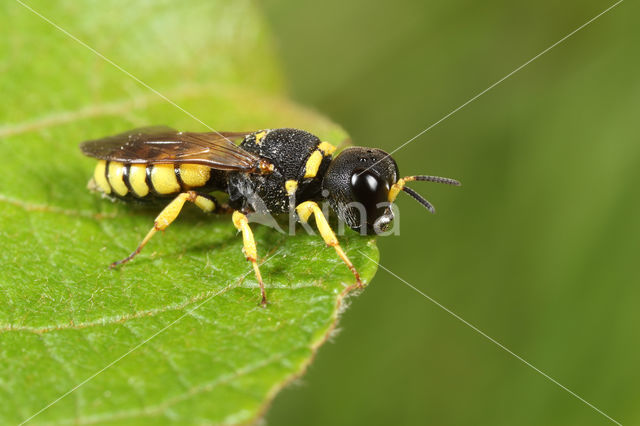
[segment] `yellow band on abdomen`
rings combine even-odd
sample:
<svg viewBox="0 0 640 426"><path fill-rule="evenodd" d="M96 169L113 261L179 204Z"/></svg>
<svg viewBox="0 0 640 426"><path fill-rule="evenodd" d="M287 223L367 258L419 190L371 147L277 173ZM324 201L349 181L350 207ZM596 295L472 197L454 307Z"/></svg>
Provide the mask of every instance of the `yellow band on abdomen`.
<svg viewBox="0 0 640 426"><path fill-rule="evenodd" d="M131 164L130 166L128 178L131 189L132 188L134 195L140 198L147 196L149 194L150 190L146 182L146 170L147 166L143 164Z"/></svg>
<svg viewBox="0 0 640 426"><path fill-rule="evenodd" d="M111 161L108 166L107 175L108 181L111 187L116 194L120 196L124 196L128 193L128 189L124 181L124 170L125 166L123 163Z"/></svg>
<svg viewBox="0 0 640 426"><path fill-rule="evenodd" d="M182 181L187 187L191 188L195 188L203 186L207 183L210 177L210 167L202 165L192 164L182 164L179 169L180 173L180 177Z"/></svg>
<svg viewBox="0 0 640 426"><path fill-rule="evenodd" d="M173 164L158 164L153 166L152 165L151 176L151 183L158 194L170 194L180 192L180 186L178 182Z"/></svg>
<svg viewBox="0 0 640 426"><path fill-rule="evenodd" d="M97 187L103 192L107 194L111 194L111 187L108 182L106 176L106 160L99 160L94 171L94 180Z"/></svg>

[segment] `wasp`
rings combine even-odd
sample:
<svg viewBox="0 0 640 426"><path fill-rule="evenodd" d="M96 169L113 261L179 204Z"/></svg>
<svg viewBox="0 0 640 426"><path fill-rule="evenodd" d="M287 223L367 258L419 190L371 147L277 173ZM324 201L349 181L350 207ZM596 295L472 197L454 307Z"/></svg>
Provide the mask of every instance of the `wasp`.
<svg viewBox="0 0 640 426"><path fill-rule="evenodd" d="M131 260L139 253L157 231L163 231L175 220L187 202L193 203L205 212L230 213L233 224L243 236L243 253L252 266L261 291L261 305L266 306L267 298L258 263L257 248L247 215L251 213L266 214L282 214L294 211L299 221L306 224L313 214L317 229L327 245L334 248L338 255L354 275L354 287L363 287L358 272L342 248L318 203L326 200L339 219L361 234L374 234L388 229L394 218L392 205L400 191L406 192L431 212L435 210L427 200L405 185L411 181L424 181L460 185L457 180L433 176L416 176L400 177L397 164L391 156L380 149L360 147L348 147L334 157L336 147L306 131L291 128L269 129L252 132L182 132L164 126L137 129L110 137L83 142L80 146L82 153L98 160L89 187L108 196L124 200L152 200L172 198L156 218L153 226L133 252L123 259L111 264L113 268ZM222 205L210 194L216 190L228 194L228 201Z"/></svg>

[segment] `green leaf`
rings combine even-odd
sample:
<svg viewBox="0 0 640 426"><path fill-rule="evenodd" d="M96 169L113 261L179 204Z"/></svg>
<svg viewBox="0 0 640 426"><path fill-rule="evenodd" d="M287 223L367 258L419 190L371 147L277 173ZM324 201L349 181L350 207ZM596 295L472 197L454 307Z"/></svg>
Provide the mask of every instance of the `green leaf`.
<svg viewBox="0 0 640 426"><path fill-rule="evenodd" d="M349 284L354 283L352 274L319 236L301 234L291 237L264 226L254 226L270 305L265 309L258 307L259 291L250 266L241 252L242 242L227 216L206 216L191 207L164 234L155 237L136 260L115 271L106 266L129 253L149 229L158 209L141 209L105 200L85 189L95 163L78 152L79 142L140 126L161 124L192 131L205 130L204 126L16 2L4 2L0 8L0 49L3 101L0 105L0 152L3 162L0 192L0 423L18 423L41 411L32 422L61 424L90 423L236 423L256 420L280 388L302 373L334 327ZM249 1L132 2L121 0L81 2L29 1L31 7L209 125L220 130L248 130L287 126L303 128L339 145L348 136L337 125L283 98L282 82L270 38L258 13ZM374 241L351 233L340 239L366 282L374 275L377 252Z"/></svg>

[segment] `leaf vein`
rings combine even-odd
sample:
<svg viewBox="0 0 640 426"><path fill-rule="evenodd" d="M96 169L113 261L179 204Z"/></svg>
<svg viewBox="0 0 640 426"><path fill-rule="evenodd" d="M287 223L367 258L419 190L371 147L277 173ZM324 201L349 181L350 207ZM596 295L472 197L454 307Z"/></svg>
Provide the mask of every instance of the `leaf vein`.
<svg viewBox="0 0 640 426"><path fill-rule="evenodd" d="M118 412L106 413L71 419L64 419L56 421L56 424L89 424L104 421L111 421L139 417L149 417L161 415L169 408L179 403L187 400L205 392L209 392L219 386L227 384L243 376L259 370L280 361L293 352L306 347L302 346L295 346L290 350L273 355L268 358L247 366L238 369L227 375L224 375L208 382L189 388L186 392L167 399L159 404L147 406L142 409L137 409L125 410Z"/></svg>
<svg viewBox="0 0 640 426"><path fill-rule="evenodd" d="M42 334L55 331L66 330L78 330L98 326L121 324L131 320L147 317L152 317L170 311L180 310L209 297L215 297L223 294L241 285L247 275L251 274L252 268L245 273L220 290L209 290L192 296L181 302L167 305L162 307L138 311L131 314L125 314L106 317L91 321L66 323L40 327L36 327L24 325L4 324L0 323L0 334L8 332L26 332L38 334ZM284 238L271 251L267 260L276 253ZM315 287L315 285L301 286L295 288Z"/></svg>
<svg viewBox="0 0 640 426"><path fill-rule="evenodd" d="M29 212L48 212L61 214L69 216L89 218L99 220L107 218L114 218L119 215L116 213L97 213L86 210L80 210L68 209L42 204L33 203L15 198L0 193L0 202L6 203L20 208Z"/></svg>
<svg viewBox="0 0 640 426"><path fill-rule="evenodd" d="M142 109L151 105L166 102L154 93L146 93L141 95L106 103L100 103L92 105L87 105L75 110L58 111L38 118L0 127L0 138L41 130L63 124L72 123L87 118L93 118L110 115L122 115L127 114L137 109ZM205 92L212 89L225 90L216 84L187 84L179 85L165 92L172 98L182 99L201 96Z"/></svg>

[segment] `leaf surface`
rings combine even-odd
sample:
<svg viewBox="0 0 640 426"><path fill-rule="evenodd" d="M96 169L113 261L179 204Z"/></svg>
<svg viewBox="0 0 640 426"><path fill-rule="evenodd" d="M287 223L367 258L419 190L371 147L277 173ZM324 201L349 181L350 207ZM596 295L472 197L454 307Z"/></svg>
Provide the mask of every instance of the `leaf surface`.
<svg viewBox="0 0 640 426"><path fill-rule="evenodd" d="M288 126L306 129L338 145L348 138L344 131L330 121L287 100L269 35L250 1L133 2L112 0L105 2L58 2L30 1L28 5L202 121L197 121L19 4L5 1L0 8L0 49L3 101L0 105L0 155L4 160L0 189L0 409L0 423L20 423L62 397L31 420L35 423L55 424L98 423L139 424L161 422L238 423L256 420L279 389L302 372L334 327L347 286L354 281L350 272L319 236L300 233L292 237L265 226L254 227L270 304L265 310L258 306L259 292L252 270L242 253L242 242L228 216L206 216L187 205L185 213L162 235L157 235L134 262L114 271L106 265L127 255L147 232L160 207L137 208L103 199L85 189L95 163L79 153L78 142L120 132L135 127L160 124L191 131L206 131L205 123L219 131L240 131ZM375 265L363 255L378 258L374 240L349 233L340 240L367 283L375 272Z"/></svg>

